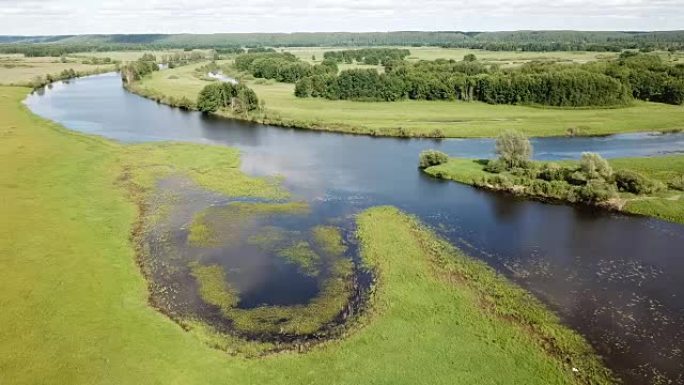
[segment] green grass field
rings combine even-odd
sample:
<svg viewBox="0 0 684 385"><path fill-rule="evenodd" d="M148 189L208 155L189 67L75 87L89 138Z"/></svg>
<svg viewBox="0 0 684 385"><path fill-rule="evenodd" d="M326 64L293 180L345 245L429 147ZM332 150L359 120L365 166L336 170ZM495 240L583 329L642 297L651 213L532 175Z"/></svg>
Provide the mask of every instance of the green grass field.
<svg viewBox="0 0 684 385"><path fill-rule="evenodd" d="M377 269L380 280L372 311L365 317L366 325L344 340L326 344L304 354L286 353L255 359L233 356L211 348L148 305L147 286L137 264L130 235L139 215L135 199L161 175L181 174L212 190L230 194L275 197L283 194L272 180L251 178L240 173L238 153L230 148L179 144L120 145L103 139L77 134L33 115L20 103L29 89L0 86L0 195L3 203L0 231L0 384L55 384L317 384L539 384L608 383L608 376L580 336L563 327L529 295L453 249L414 220L389 207L369 210L358 218L361 252L367 264ZM131 182L143 190L130 190Z"/></svg>
<svg viewBox="0 0 684 385"><path fill-rule="evenodd" d="M629 213L650 216L674 222L684 223L684 192L672 189L668 189L651 196L637 196L630 194L622 194L625 204L622 210ZM684 177L684 155L648 158L625 158L608 160L614 170L625 169L636 171L645 176L662 182L666 186L677 176ZM476 180L491 174L484 171L484 164L476 160L459 158L450 158L446 164L428 168L424 171L433 176L454 181L472 186ZM576 163L568 161L563 164Z"/></svg>
<svg viewBox="0 0 684 385"><path fill-rule="evenodd" d="M293 95L294 85L262 80L245 78L244 82L256 91L260 99L265 100L266 116L256 119L270 123L313 129L375 135L402 136L487 137L495 136L505 129L517 129L531 136L565 136L570 128L582 135L601 135L625 132L661 131L684 129L684 110L682 106L637 102L631 107L612 109L558 109L503 105L493 105L477 102L419 101L409 100L389 103L377 102L333 101L317 98L298 98ZM154 73L133 86L143 94L183 97L195 100L198 93L208 82L194 76L194 70L199 64Z"/></svg>

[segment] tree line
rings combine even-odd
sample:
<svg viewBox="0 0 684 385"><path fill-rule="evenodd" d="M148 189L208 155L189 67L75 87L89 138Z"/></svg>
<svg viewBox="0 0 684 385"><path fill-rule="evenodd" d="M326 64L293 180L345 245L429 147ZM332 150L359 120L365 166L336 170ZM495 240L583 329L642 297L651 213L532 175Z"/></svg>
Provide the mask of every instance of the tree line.
<svg viewBox="0 0 684 385"><path fill-rule="evenodd" d="M337 64L331 60L324 60L320 64L312 65L307 62L302 61L290 53L264 52L250 53L239 55L235 58L235 67L240 70L249 72L253 76L259 78L274 79L281 82L294 83L301 79L309 76L329 74L336 74L338 70Z"/></svg>
<svg viewBox="0 0 684 385"><path fill-rule="evenodd" d="M404 99L481 101L492 104L531 104L564 107L609 106L626 104L633 99L639 99L681 105L684 101L684 65L668 65L658 55L628 54L615 61L591 63L579 65L534 63L511 69L501 69L496 66L485 65L471 56L462 61L442 60L417 62L393 61L386 64L384 74L372 69L354 69L342 71L337 75L326 74L310 76L297 81L294 94L299 97L321 97L335 100L392 101Z"/></svg>
<svg viewBox="0 0 684 385"><path fill-rule="evenodd" d="M375 32L353 33L349 32L323 33L231 33L200 35L196 34L87 35L73 36L0 36L0 43L4 43L0 49L15 49L19 46L39 45L51 49L57 46L80 46L81 48L70 52L81 52L93 50L118 50L125 49L146 50L176 48L215 48L256 47L333 46L338 47L371 46L442 46L499 50L532 50L536 51L601 50L619 51L625 49L682 49L684 45L684 31L638 32L558 31L471 32L449 31L423 32L418 31L397 31L393 32ZM50 56L62 56L58 54Z"/></svg>
<svg viewBox="0 0 684 385"><path fill-rule="evenodd" d="M161 56L160 63L168 65L169 68L173 68L190 64L205 60L205 59L218 60L218 53L215 51L209 52L208 54L198 51L192 51L190 52L175 52L171 54L166 54Z"/></svg>
<svg viewBox="0 0 684 385"><path fill-rule="evenodd" d="M403 60L410 55L410 51L408 49L386 48L365 48L363 49L358 49L335 51L329 51L324 53L324 59L333 61L337 63L346 63L350 64L354 62L370 65L385 65L391 61Z"/></svg>

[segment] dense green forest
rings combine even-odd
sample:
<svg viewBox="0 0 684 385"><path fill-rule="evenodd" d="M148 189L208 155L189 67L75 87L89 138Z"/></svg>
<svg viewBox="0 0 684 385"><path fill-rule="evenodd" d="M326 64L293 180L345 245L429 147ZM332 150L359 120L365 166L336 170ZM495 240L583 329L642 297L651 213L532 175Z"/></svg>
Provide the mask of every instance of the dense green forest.
<svg viewBox="0 0 684 385"><path fill-rule="evenodd" d="M468 32L448 31L434 32L399 31L360 33L343 32L329 33L248 33L192 34L90 35L40 36L0 36L0 53L24 53L31 56L59 56L70 53L92 51L130 50L181 48L212 48L229 53L241 53L243 47L343 46L434 46L499 50L550 51L618 51L624 49L664 49L681 50L684 46L684 31L636 32L543 31L485 32Z"/></svg>
<svg viewBox="0 0 684 385"><path fill-rule="evenodd" d="M463 61L445 60L410 62L397 60L386 62L384 74L372 69L354 69L342 71L338 75L320 74L303 78L296 83L295 95L299 97L321 97L336 100L394 101L404 99L481 101L492 104L531 104L564 107L610 106L627 104L632 98L671 104L682 104L684 100L684 64L666 64L659 56L635 53L627 51L618 60L580 64L529 63L520 67L503 69L477 61L473 55L466 56Z"/></svg>

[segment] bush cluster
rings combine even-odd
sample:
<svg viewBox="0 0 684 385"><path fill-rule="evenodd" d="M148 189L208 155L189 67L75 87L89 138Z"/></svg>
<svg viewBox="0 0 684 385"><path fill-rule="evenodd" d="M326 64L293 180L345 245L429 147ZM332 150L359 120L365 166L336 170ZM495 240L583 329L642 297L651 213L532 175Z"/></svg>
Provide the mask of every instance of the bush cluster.
<svg viewBox="0 0 684 385"><path fill-rule="evenodd" d="M144 76L160 69L156 61L156 57L152 54L146 53L142 57L135 61L123 66L121 69L121 76L124 83L130 83L139 80Z"/></svg>
<svg viewBox="0 0 684 385"><path fill-rule="evenodd" d="M194 63L207 59L216 59L216 52L206 55L199 51L194 51L190 52L176 52L172 54L166 55L161 56L161 63L168 65L168 68L173 68Z"/></svg>
<svg viewBox="0 0 684 385"><path fill-rule="evenodd" d="M449 156L443 152L435 150L427 150L420 153L419 160L419 168L423 169L434 166L443 164L448 162Z"/></svg>
<svg viewBox="0 0 684 385"><path fill-rule="evenodd" d="M629 170L619 170L614 174L614 179L618 190L640 195L645 194L652 194L662 190L665 188L664 184L658 181L651 180L636 172Z"/></svg>
<svg viewBox="0 0 684 385"><path fill-rule="evenodd" d="M227 109L237 113L241 113L253 111L259 109L259 101L257 95L253 90L242 84L234 84L223 82L217 82L205 86L199 93L196 105L198 110L205 112L215 112L220 109Z"/></svg>
<svg viewBox="0 0 684 385"><path fill-rule="evenodd" d="M488 161L483 170L492 175L486 175L473 182L478 186L546 199L592 204L603 204L618 197L619 191L642 195L655 193L665 188L663 183L648 178L634 171L628 170L619 170L615 172L607 161L596 153L583 153L577 166L565 166L552 162L541 164L530 161L532 147L525 136L515 131L508 131L499 136L496 142L497 153L500 157ZM684 189L684 175L681 180L675 179L671 186L681 182Z"/></svg>

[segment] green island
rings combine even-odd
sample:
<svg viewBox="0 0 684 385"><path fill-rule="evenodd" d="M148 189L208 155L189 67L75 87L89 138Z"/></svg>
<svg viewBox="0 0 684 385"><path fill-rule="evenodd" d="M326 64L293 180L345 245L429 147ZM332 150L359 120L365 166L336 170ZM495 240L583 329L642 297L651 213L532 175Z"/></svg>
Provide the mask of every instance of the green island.
<svg viewBox="0 0 684 385"><path fill-rule="evenodd" d="M286 48L280 51L260 51L221 56L219 60L199 62L162 71L143 71L125 85L131 91L163 103L188 109L197 109L229 117L288 127L380 136L421 137L493 137L507 129L517 129L530 136L589 136L648 131L670 132L683 130L684 116L684 85L678 53L619 54L495 52L476 50L419 47L415 48L374 48L354 50ZM239 80L238 84L216 85L219 81L208 73L217 73ZM211 102L198 105L198 96L203 89ZM231 96L221 103L220 94ZM556 94L551 89L568 91Z"/></svg>
<svg viewBox="0 0 684 385"><path fill-rule="evenodd" d="M0 314L0 379L10 378L13 384L36 384L48 379L57 383L175 383L192 384L223 383L312 383L322 379L339 384L378 383L409 384L428 382L434 384L472 383L487 384L607 384L615 381L584 339L563 325L531 295L449 245L415 219L391 207L372 208L356 217L362 261L377 274L377 285L371 301L358 326L343 338L315 347L305 353L288 352L256 358L233 356L215 347L249 342L221 340L212 346L206 328L181 327L148 304L148 284L136 261L135 231L143 231L140 215L145 213L160 221L167 213L146 213L145 201L164 178L180 176L209 191L232 196L278 199L289 198L275 179L252 178L239 171L239 153L232 148L174 143L125 145L71 131L31 114L21 103L30 89L18 87L0 87L0 162L11 167L0 167L0 192L5 203L0 221L0 301L3 310ZM201 294L208 302L229 310L235 300L221 270L209 264L189 266L201 285ZM316 229L312 239L324 240L322 250L339 254L338 236L327 229Z"/></svg>
<svg viewBox="0 0 684 385"><path fill-rule="evenodd" d="M529 160L533 147L524 135L516 131L506 131L497 139L496 148L498 155L496 159L482 160L451 157L439 151L427 150L420 155L419 168L431 176L495 191L546 201L588 205L635 214L650 216L684 224L684 156L679 155L649 158L629 158L605 160L599 154L585 153L579 161L546 162Z"/></svg>

